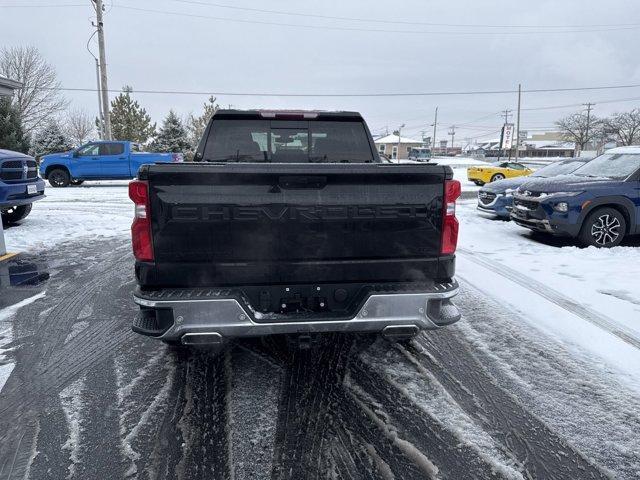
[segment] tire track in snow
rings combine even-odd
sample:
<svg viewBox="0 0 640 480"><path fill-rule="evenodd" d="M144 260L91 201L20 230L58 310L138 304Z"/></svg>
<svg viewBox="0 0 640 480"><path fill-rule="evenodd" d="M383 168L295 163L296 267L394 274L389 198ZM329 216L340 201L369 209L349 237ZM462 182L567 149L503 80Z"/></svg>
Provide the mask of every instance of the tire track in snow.
<svg viewBox="0 0 640 480"><path fill-rule="evenodd" d="M63 279L57 283L53 278L48 284L46 302L57 302L46 318L39 318L36 304L20 311L14 320L14 324L24 324L26 328L32 328L34 333L16 355L16 366L0 396L0 465L6 458L30 456L29 451L37 442L37 429L28 426L37 424L39 412L46 407L50 394L56 393L76 378L90 365L97 363L112 353L114 348L124 342L120 331L113 331L115 323L109 326L101 326L110 337L103 343L101 338L84 336L86 343L82 345L77 341L81 335L70 341L66 346L73 345L80 349L71 351L62 364L57 364L57 353L62 348L79 314L86 305L96 301L96 291L99 295L109 291L109 285L122 269L127 257L121 257L113 262L113 253L122 250L121 246L114 247L111 243L104 243L105 249L98 253L112 261L94 262L79 275L72 277L71 281ZM20 462L12 467L13 474L21 478L27 474L30 463ZM90 250L95 254L95 246Z"/></svg>
<svg viewBox="0 0 640 480"><path fill-rule="evenodd" d="M565 297L542 283L502 264L498 266L479 254L460 247L457 251L462 254L463 258L491 271L511 281L567 311L617 337L635 348L640 349L640 337L632 330L616 322L609 317L593 310ZM458 276L464 279L464 275L458 272Z"/></svg>
<svg viewBox="0 0 640 480"><path fill-rule="evenodd" d="M280 402L273 475L273 480L308 478L319 478L324 470L321 461L327 428L330 421L330 404L335 401L335 390L340 389L353 337L342 335L335 335L321 339L323 347L306 350L292 349L284 366L286 370Z"/></svg>
<svg viewBox="0 0 640 480"><path fill-rule="evenodd" d="M431 478L508 478L497 470L494 465L467 445L463 444L449 429L426 411L417 407L397 386L389 382L381 373L359 359L351 364L350 373L356 387L351 390L364 402L368 399L368 416L379 425L382 432L407 456L421 469L422 479L426 474ZM373 417L374 413L378 420Z"/></svg>
<svg viewBox="0 0 640 480"><path fill-rule="evenodd" d="M228 377L229 389L229 397L228 401L229 411L231 457L233 461L233 480L269 480L272 472L278 411L278 403L282 380L282 368L276 365L262 355L255 354L253 350L246 348L235 348L227 352L227 370L233 373Z"/></svg>
<svg viewBox="0 0 640 480"><path fill-rule="evenodd" d="M530 413L509 394L500 388L496 381L453 332L440 331L431 335L422 334L405 348L398 347L421 375L434 375L463 410L504 448L519 464L525 478L561 479L565 478L604 479L609 478L565 440L560 437L539 419ZM455 357L445 354L456 351Z"/></svg>

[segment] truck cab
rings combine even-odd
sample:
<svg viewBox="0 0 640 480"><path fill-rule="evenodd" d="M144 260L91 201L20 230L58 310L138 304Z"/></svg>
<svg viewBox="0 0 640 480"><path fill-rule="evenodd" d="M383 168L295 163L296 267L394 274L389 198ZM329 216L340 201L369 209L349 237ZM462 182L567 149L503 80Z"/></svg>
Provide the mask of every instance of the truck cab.
<svg viewBox="0 0 640 480"><path fill-rule="evenodd" d="M148 163L168 163L182 161L182 154L176 153L153 153L143 152L138 144L127 141L93 141L69 152L51 154L43 156L40 166L41 175L54 187L65 187L71 184L78 185L87 180L133 179L142 165Z"/></svg>

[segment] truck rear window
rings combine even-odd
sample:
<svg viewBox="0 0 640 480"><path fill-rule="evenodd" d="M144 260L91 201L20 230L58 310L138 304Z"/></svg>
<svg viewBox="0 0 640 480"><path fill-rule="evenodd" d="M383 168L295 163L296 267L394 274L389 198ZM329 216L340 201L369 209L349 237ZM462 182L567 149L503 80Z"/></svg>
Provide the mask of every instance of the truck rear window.
<svg viewBox="0 0 640 480"><path fill-rule="evenodd" d="M324 163L364 163L374 161L366 130L362 122L336 121L298 121L276 120L221 120L214 120L203 153L203 161L218 162Z"/></svg>

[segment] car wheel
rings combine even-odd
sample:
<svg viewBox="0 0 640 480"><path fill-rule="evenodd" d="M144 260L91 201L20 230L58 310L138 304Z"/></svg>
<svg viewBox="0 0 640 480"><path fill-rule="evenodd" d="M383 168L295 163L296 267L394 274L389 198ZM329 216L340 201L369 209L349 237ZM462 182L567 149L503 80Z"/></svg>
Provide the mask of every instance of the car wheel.
<svg viewBox="0 0 640 480"><path fill-rule="evenodd" d="M2 218L2 222L6 224L12 224L20 221L27 217L31 211L32 207L32 204L26 204L28 205L15 206L3 209L1 214Z"/></svg>
<svg viewBox="0 0 640 480"><path fill-rule="evenodd" d="M84 180L79 180L73 179L70 181L71 185L78 186L83 184L84 182Z"/></svg>
<svg viewBox="0 0 640 480"><path fill-rule="evenodd" d="M505 179L505 177L503 174L499 173L495 174L494 174L491 179L491 182L493 182Z"/></svg>
<svg viewBox="0 0 640 480"><path fill-rule="evenodd" d="M619 245L622 241L626 232L626 222L624 216L618 210L611 208L600 208L589 214L582 226L579 236L581 243L586 246L593 246L603 248L610 248Z"/></svg>
<svg viewBox="0 0 640 480"><path fill-rule="evenodd" d="M66 170L60 169L53 169L48 175L48 180L51 186L55 188L67 187L71 181L69 174Z"/></svg>

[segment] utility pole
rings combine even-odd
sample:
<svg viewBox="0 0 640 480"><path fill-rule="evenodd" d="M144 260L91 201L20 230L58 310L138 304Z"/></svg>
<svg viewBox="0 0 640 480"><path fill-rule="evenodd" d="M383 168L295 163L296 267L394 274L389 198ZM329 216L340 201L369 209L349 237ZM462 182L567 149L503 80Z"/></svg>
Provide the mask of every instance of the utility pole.
<svg viewBox="0 0 640 480"><path fill-rule="evenodd" d="M99 135L101 139L106 140L105 135L105 121L102 104L102 92L100 78L100 67L99 62L97 58L95 58L96 72L96 76L98 93L99 111L98 110L99 116Z"/></svg>
<svg viewBox="0 0 640 480"><path fill-rule="evenodd" d="M435 116L433 126L432 148L432 154L433 154L436 147L436 135L437 125L438 111L438 107L436 107L435 110Z"/></svg>
<svg viewBox="0 0 640 480"><path fill-rule="evenodd" d="M504 123L507 124L508 122L509 117L512 116L511 112L513 111L509 109L506 109L501 112L501 115L504 115Z"/></svg>
<svg viewBox="0 0 640 480"><path fill-rule="evenodd" d="M397 149L396 160L397 158L397 163L400 163L400 158L401 138L401 129L405 127L405 124L402 124L398 129L398 134Z"/></svg>
<svg viewBox="0 0 640 480"><path fill-rule="evenodd" d="M521 104L521 83L518 86L518 99L517 114L516 137L515 135L516 141L515 160L517 163L519 156L519 144L520 140L519 136L520 130L520 126Z"/></svg>
<svg viewBox="0 0 640 480"><path fill-rule="evenodd" d="M587 109L587 120L586 124L585 141L585 146L589 141L589 136L590 120L590 116L592 108L592 107L596 105L596 104L588 102L588 103L583 104ZM584 148L583 144L580 149Z"/></svg>
<svg viewBox="0 0 640 480"><path fill-rule="evenodd" d="M449 134L451 137L451 147L453 150L454 146L455 128L456 128L455 125L453 125L450 127Z"/></svg>
<svg viewBox="0 0 640 480"><path fill-rule="evenodd" d="M109 111L108 84L107 77L107 69L105 49L103 13L103 4L102 0L93 0L95 4L97 23L99 54L100 79L101 87L101 94L104 120L103 124L104 130L104 140L111 140L111 125Z"/></svg>
<svg viewBox="0 0 640 480"><path fill-rule="evenodd" d="M95 63L96 71L97 93L98 99L98 133L100 139L104 139L104 120L102 104L102 95L100 79L100 70L98 58L94 55L89 46L92 39L97 33L97 29L89 38L86 45L86 49L94 59ZM95 23L91 22L92 26L96 27Z"/></svg>

